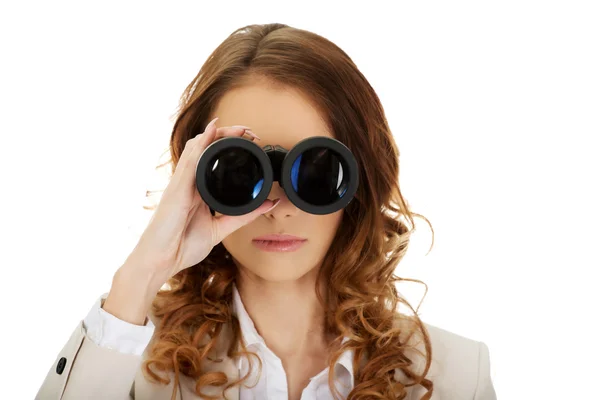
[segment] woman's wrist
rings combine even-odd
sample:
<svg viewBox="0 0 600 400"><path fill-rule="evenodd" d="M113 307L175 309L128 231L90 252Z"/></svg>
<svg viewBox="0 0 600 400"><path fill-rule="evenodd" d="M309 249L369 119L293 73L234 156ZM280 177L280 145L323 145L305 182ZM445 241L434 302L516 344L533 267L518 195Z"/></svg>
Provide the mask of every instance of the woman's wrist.
<svg viewBox="0 0 600 400"><path fill-rule="evenodd" d="M124 321L138 325L144 325L153 300L156 295L166 280L151 273L144 269L125 263L114 275L111 288L102 308L107 312Z"/></svg>

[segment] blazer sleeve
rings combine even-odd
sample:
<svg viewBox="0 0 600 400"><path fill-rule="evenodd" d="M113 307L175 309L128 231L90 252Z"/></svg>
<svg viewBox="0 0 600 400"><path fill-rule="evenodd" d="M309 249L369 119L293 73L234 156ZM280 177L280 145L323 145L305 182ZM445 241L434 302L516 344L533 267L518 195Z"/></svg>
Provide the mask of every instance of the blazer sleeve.
<svg viewBox="0 0 600 400"><path fill-rule="evenodd" d="M484 342L479 342L479 360L477 386L474 397L474 400L497 400L491 377L490 358L488 346Z"/></svg>
<svg viewBox="0 0 600 400"><path fill-rule="evenodd" d="M35 398L37 400L72 400L79 399L102 400L106 399L125 400L134 400L133 387L136 373L142 362L142 356L137 349L141 345L132 346L125 343L124 346L130 348L130 352L118 351L119 346L123 350L123 341L114 343L118 349L103 345L96 344L105 340L97 336L94 341L88 336L85 321L92 322L90 315L103 315L97 313L106 295L102 295L98 300L86 318L80 321L64 346L57 356ZM116 324L105 326L102 322L106 320L102 317L93 323L93 334L98 335L98 326L104 327L102 331L110 343L119 337L123 337L122 333L114 332ZM153 329L153 325L147 325L139 328ZM137 338L141 340L146 336L138 334ZM106 330L112 325L113 332Z"/></svg>

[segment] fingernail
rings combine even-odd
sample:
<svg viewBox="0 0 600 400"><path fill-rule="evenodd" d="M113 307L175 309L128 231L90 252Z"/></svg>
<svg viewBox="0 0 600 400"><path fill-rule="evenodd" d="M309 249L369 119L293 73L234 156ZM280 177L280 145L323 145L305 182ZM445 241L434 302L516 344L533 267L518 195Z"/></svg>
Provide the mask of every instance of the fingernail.
<svg viewBox="0 0 600 400"><path fill-rule="evenodd" d="M216 122L219 118L220 117L217 117L213 119L206 127L205 131L208 131Z"/></svg>
<svg viewBox="0 0 600 400"><path fill-rule="evenodd" d="M245 133L252 137L256 139L261 140L260 137L259 137L250 130L246 128Z"/></svg>
<svg viewBox="0 0 600 400"><path fill-rule="evenodd" d="M235 125L231 127L235 128L239 128L248 129L248 130L252 128L246 126L240 125Z"/></svg>
<svg viewBox="0 0 600 400"><path fill-rule="evenodd" d="M280 200L279 198L275 200L274 199L274 204L268 209L263 213L266 213L272 210L273 209L279 204Z"/></svg>

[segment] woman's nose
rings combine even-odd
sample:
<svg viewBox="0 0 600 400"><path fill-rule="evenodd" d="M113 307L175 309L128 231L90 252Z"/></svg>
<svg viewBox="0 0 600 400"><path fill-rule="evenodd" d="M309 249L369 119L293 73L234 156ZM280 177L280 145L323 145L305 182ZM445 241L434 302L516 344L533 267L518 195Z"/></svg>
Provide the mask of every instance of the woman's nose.
<svg viewBox="0 0 600 400"><path fill-rule="evenodd" d="M273 200L279 198L280 200L279 204L273 209L264 215L270 218L284 218L293 216L297 215L300 211L289 199L286 195L285 192L278 182L274 182L273 186L269 194L268 199Z"/></svg>

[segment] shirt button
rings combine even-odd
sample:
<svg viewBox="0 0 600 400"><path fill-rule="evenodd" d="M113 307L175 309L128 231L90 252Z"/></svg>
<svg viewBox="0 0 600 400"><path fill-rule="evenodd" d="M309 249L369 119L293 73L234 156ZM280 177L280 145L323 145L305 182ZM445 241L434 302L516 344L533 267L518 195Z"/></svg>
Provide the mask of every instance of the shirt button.
<svg viewBox="0 0 600 400"><path fill-rule="evenodd" d="M62 357L59 361L57 365L56 370L57 374L62 374L66 365L67 359L64 357Z"/></svg>

